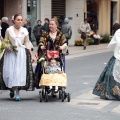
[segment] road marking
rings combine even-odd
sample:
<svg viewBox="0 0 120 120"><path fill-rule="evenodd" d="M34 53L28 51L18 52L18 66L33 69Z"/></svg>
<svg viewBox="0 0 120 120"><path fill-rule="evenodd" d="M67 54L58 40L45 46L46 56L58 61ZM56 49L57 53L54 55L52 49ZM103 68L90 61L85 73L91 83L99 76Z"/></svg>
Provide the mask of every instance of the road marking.
<svg viewBox="0 0 120 120"><path fill-rule="evenodd" d="M90 92L87 92L79 96L74 99L73 98L69 104L80 106L90 108L99 110L103 108L112 102L111 100L107 101L108 100L101 99L97 96L92 94L92 91L88 91Z"/></svg>
<svg viewBox="0 0 120 120"><path fill-rule="evenodd" d="M88 82L84 82L83 84L90 84Z"/></svg>
<svg viewBox="0 0 120 120"><path fill-rule="evenodd" d="M120 105L116 107L110 112L120 113Z"/></svg>

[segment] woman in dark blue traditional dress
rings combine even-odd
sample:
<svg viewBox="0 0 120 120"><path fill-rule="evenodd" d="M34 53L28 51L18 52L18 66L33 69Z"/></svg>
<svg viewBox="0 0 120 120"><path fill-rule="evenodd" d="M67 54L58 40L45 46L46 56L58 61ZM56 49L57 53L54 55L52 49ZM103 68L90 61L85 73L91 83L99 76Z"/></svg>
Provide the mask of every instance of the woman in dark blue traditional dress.
<svg viewBox="0 0 120 120"><path fill-rule="evenodd" d="M64 54L66 53L67 49L67 42L65 36L57 29L58 25L58 21L55 19L51 19L50 22L49 26L50 30L49 32L43 31L42 35L40 39L40 42L38 48L38 53L39 59L43 54L42 52L44 49L49 50L57 50L55 51L61 50L62 52L64 64L63 68L65 73L65 58ZM37 65L35 71L35 87L38 88L39 88L39 84L40 80L42 74L41 63L37 63Z"/></svg>
<svg viewBox="0 0 120 120"><path fill-rule="evenodd" d="M112 49L114 52L114 56L112 56L112 57L109 61L105 68L101 74L93 90L93 94L100 96L100 98L112 100L120 100L120 29L118 29L115 33L112 39L108 45L108 48Z"/></svg>

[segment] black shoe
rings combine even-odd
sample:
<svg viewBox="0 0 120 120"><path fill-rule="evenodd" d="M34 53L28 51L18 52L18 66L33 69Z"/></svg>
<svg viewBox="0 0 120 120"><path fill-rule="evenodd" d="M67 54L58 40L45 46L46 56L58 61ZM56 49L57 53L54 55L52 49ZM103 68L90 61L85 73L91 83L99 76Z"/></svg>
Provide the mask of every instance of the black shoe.
<svg viewBox="0 0 120 120"><path fill-rule="evenodd" d="M31 48L31 52L32 51L35 49Z"/></svg>
<svg viewBox="0 0 120 120"><path fill-rule="evenodd" d="M14 91L10 91L10 98L13 98L15 94L14 95Z"/></svg>
<svg viewBox="0 0 120 120"><path fill-rule="evenodd" d="M83 49L84 51L86 48L86 46L84 46Z"/></svg>

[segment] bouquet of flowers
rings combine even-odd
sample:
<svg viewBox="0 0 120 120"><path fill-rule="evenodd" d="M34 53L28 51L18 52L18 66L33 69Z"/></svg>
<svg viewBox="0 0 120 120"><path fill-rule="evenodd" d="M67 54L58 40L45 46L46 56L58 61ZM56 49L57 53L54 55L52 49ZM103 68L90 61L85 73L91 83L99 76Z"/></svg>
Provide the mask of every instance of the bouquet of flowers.
<svg viewBox="0 0 120 120"><path fill-rule="evenodd" d="M92 31L91 31L88 36L91 37L92 37L96 34Z"/></svg>
<svg viewBox="0 0 120 120"><path fill-rule="evenodd" d="M40 62L45 62L45 59L46 58L42 57L37 61Z"/></svg>
<svg viewBox="0 0 120 120"><path fill-rule="evenodd" d="M0 59L1 59L5 51L5 48L11 48L11 50L15 52L17 55L18 50L17 52L17 46L13 46L11 45L9 40L2 40L4 41L0 41Z"/></svg>
<svg viewBox="0 0 120 120"><path fill-rule="evenodd" d="M41 63L42 67L46 68L47 64L44 57L41 57L40 60L39 58L37 62L40 63Z"/></svg>

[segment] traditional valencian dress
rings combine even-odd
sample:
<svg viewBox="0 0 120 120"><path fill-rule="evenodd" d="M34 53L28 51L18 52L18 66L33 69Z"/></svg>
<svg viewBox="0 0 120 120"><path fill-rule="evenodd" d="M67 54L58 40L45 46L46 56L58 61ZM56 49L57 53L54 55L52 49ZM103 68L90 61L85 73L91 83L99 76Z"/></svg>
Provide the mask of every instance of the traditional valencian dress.
<svg viewBox="0 0 120 120"><path fill-rule="evenodd" d="M0 61L0 90L4 90L11 89L17 87L19 87L19 89L26 90L34 90L34 85L33 70L31 61L31 57L29 52L28 49L31 49L31 44L29 40L28 33L27 29L22 27L20 28L19 33L17 36L14 32L14 26L12 26L8 28L6 32L5 39L9 40L11 44L17 46L17 48L18 52L16 54L15 52L6 50L1 60Z"/></svg>
<svg viewBox="0 0 120 120"><path fill-rule="evenodd" d="M40 42L38 50L38 56L41 57L42 55L43 54L41 49L40 48L41 45L44 45L45 46L47 50L56 50L56 52L59 48L59 46L66 45L67 47L67 43L65 42L67 42L65 36L62 34L63 33L58 30L56 36L56 38L54 39L51 38L49 34L49 32L44 32L46 31L43 32L41 38L40 37ZM37 63L37 65L35 71L35 87L38 88L39 88L39 84L40 80L42 74L41 63ZM63 65L64 72L65 70L65 60L64 53L66 53L67 49L62 51L63 55L64 67Z"/></svg>
<svg viewBox="0 0 120 120"><path fill-rule="evenodd" d="M117 30L112 39L108 45L108 48L110 48L114 51L114 55L109 61L105 68L101 74L93 90L93 94L100 96L100 98L114 100L120 100L120 29L118 30Z"/></svg>

